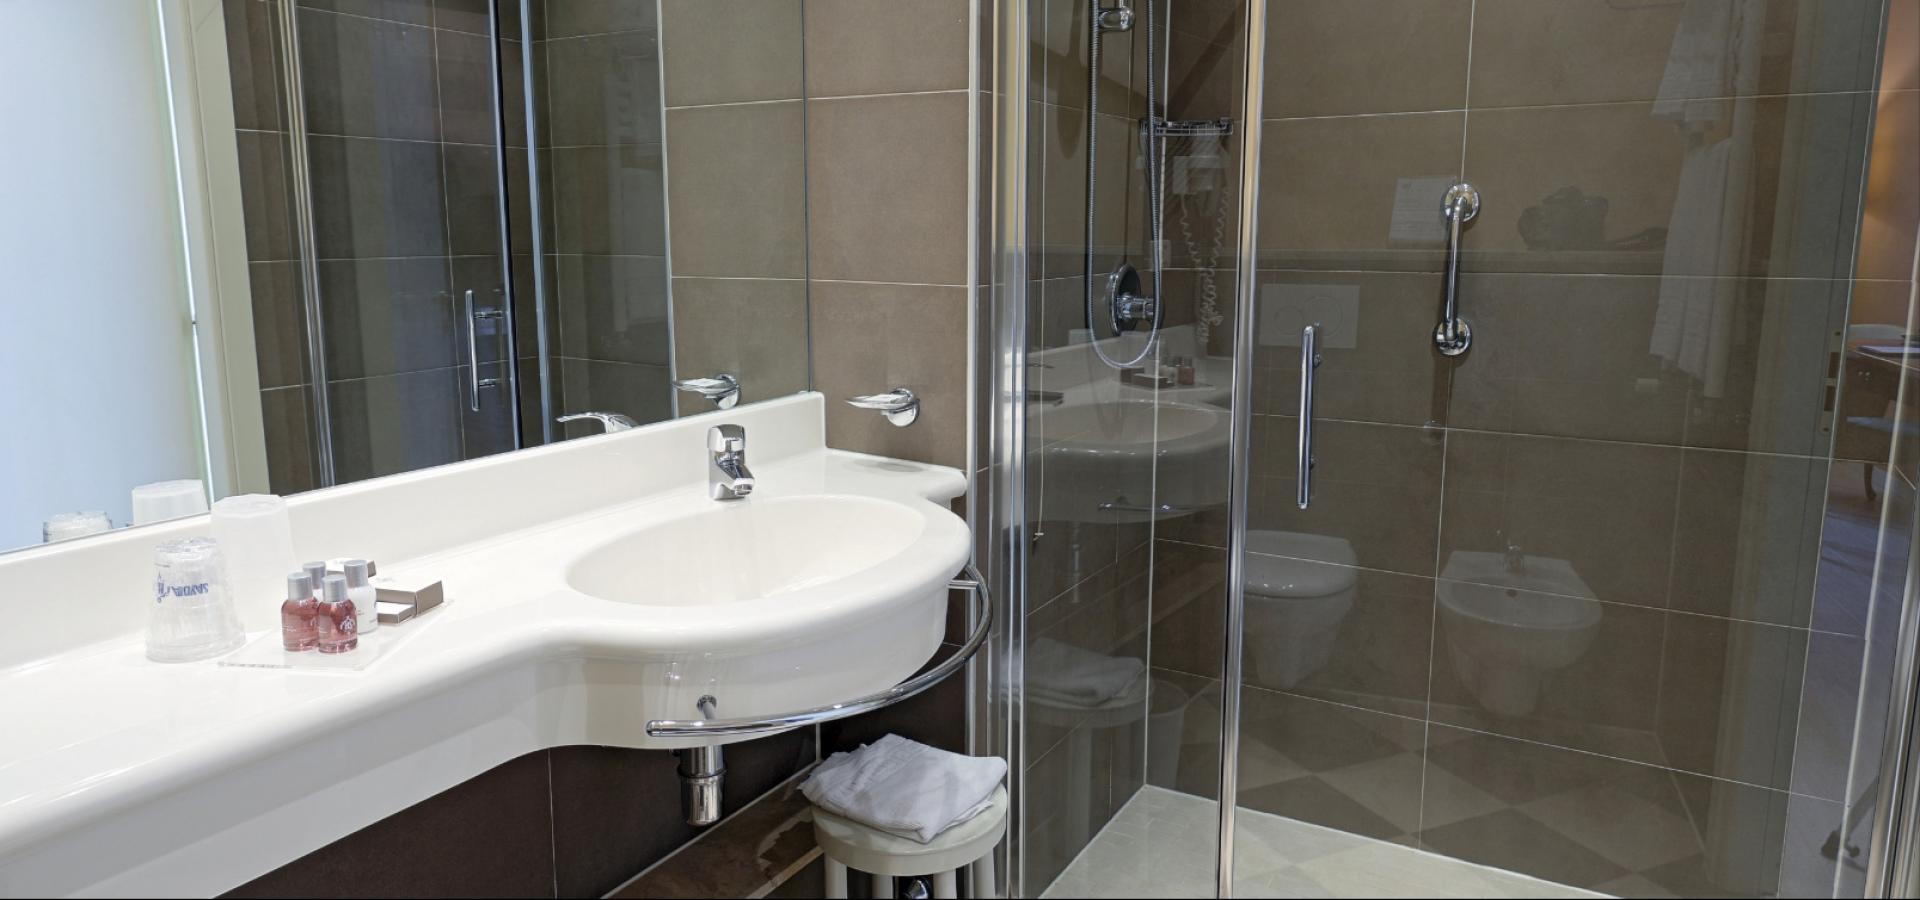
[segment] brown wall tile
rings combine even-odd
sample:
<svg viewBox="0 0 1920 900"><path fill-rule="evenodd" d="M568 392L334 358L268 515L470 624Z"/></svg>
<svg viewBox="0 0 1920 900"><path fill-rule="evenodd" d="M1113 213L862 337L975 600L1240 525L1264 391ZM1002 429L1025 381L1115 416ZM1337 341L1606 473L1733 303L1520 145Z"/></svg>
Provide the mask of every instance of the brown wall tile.
<svg viewBox="0 0 1920 900"><path fill-rule="evenodd" d="M802 103L795 101L668 110L667 158L672 260L674 275L799 278L807 275L807 209L809 202L803 144L811 141Z"/></svg>
<svg viewBox="0 0 1920 900"><path fill-rule="evenodd" d="M967 98L964 92L813 101L807 103L807 192L810 274L813 279L959 285L967 283Z"/></svg>
<svg viewBox="0 0 1920 900"><path fill-rule="evenodd" d="M815 388L827 396L827 441L832 447L959 467L965 465L967 426L966 332L968 311L966 288L816 281L811 286L810 311ZM894 427L875 411L851 408L840 401L852 396L883 392L902 385L914 391L921 401L920 419L908 428Z"/></svg>

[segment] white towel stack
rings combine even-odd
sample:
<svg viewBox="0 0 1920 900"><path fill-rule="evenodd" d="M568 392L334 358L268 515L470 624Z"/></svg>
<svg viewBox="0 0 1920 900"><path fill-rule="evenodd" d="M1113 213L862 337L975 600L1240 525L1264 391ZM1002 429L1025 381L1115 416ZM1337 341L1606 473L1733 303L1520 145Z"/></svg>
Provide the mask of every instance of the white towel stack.
<svg viewBox="0 0 1920 900"><path fill-rule="evenodd" d="M1007 762L997 757L975 757L949 753L892 734L852 752L836 753L820 764L801 789L810 802L832 813L877 829L924 843L983 812L1006 774Z"/></svg>
<svg viewBox="0 0 1920 900"><path fill-rule="evenodd" d="M1131 690L1145 672L1145 662L1133 656L1109 656L1047 638L1038 638L1030 645L1026 667L1029 696L1067 706L1097 707Z"/></svg>

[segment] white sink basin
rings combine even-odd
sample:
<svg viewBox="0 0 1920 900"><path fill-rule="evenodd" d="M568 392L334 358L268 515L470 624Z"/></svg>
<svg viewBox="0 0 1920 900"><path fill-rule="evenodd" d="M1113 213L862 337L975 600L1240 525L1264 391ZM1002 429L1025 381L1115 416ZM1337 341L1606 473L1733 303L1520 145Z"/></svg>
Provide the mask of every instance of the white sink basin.
<svg viewBox="0 0 1920 900"><path fill-rule="evenodd" d="M1230 412L1215 406L1144 399L1121 399L1036 409L1030 428L1044 447L1046 518L1085 522L1137 522L1181 516L1226 503L1230 426Z"/></svg>
<svg viewBox="0 0 1920 900"><path fill-rule="evenodd" d="M587 745L666 749L746 737L650 737L649 720L700 718L699 697L717 698L716 717L753 719L833 704L882 690L915 674L940 648L953 578L968 559L971 537L949 503L967 489L956 470L825 448L824 397L805 395L305 494L289 501L300 559L360 554L379 560L384 574L443 581L446 603L408 624L382 627L357 653L378 653L357 671L147 661L143 651L146 608L132 599L151 589L153 543L208 533L206 515L5 556L0 583L19 596L59 596L61 603L22 606L25 622L0 642L0 840L0 894L27 896L212 896L518 757L552 747ZM745 428L758 490L745 500L717 502L707 498L707 427L725 422ZM242 620L259 640L274 639L279 599L240 596Z"/></svg>
<svg viewBox="0 0 1920 900"><path fill-rule="evenodd" d="M565 579L576 591L603 599L651 606L678 607L730 605L779 598L783 607L806 601L791 595L809 592L825 598L859 590L858 579L915 543L927 527L921 514L903 504L878 498L847 496L805 496L716 503L708 510L625 534L584 553L569 569Z"/></svg>
<svg viewBox="0 0 1920 900"><path fill-rule="evenodd" d="M1437 586L1439 620L1454 671L1480 705L1502 717L1531 715L1559 672L1576 664L1591 646L1604 615L1603 605L1569 561L1555 558L1476 551L1451 551Z"/></svg>

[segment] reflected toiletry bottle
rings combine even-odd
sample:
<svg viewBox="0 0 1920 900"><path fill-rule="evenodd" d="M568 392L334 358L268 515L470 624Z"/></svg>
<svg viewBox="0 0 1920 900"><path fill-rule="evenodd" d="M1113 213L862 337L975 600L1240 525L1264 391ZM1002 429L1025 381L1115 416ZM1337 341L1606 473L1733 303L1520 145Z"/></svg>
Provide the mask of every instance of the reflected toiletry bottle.
<svg viewBox="0 0 1920 900"><path fill-rule="evenodd" d="M323 561L302 563L302 569L309 579L312 587L312 595L316 601L321 601L324 581L328 574L327 564Z"/></svg>
<svg viewBox="0 0 1920 900"><path fill-rule="evenodd" d="M322 599L318 611L318 648L321 653L341 653L353 650L358 646L357 623L345 576L328 574L323 581Z"/></svg>
<svg viewBox="0 0 1920 900"><path fill-rule="evenodd" d="M370 583L368 560L351 559L344 562L342 568L347 582L349 597L354 606L359 634L373 633L378 627L377 591Z"/></svg>
<svg viewBox="0 0 1920 900"><path fill-rule="evenodd" d="M296 572L286 576L286 598L281 607L281 621L283 648L288 651L299 652L313 649L319 642L318 618L320 604L313 596L310 577L304 573Z"/></svg>

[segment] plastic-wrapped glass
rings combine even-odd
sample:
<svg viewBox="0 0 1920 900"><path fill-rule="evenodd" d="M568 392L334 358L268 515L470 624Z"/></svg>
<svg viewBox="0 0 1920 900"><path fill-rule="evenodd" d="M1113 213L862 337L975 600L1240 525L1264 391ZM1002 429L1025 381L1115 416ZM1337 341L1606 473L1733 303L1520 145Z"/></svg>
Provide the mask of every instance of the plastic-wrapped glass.
<svg viewBox="0 0 1920 900"><path fill-rule="evenodd" d="M156 577L146 639L147 658L161 662L187 662L215 657L240 646L245 636L235 609L223 555L217 542L209 538L190 538L164 542L155 548Z"/></svg>

